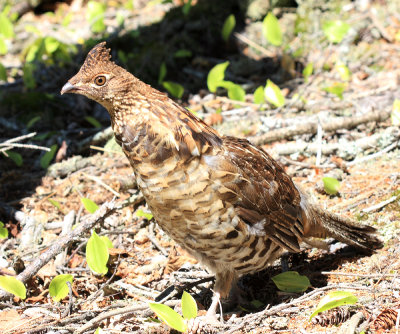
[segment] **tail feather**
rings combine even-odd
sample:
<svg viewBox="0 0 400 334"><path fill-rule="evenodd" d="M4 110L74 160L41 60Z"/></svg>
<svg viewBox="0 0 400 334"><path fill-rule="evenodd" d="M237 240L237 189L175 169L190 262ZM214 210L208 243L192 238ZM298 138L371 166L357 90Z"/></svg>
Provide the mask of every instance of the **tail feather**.
<svg viewBox="0 0 400 334"><path fill-rule="evenodd" d="M308 206L310 215L314 222L314 226L319 228L314 229L310 229L309 237L332 237L340 241L358 248L365 251L369 251L383 247L383 244L379 237L376 229L367 225L361 225L354 221L324 210L318 206L312 204Z"/></svg>

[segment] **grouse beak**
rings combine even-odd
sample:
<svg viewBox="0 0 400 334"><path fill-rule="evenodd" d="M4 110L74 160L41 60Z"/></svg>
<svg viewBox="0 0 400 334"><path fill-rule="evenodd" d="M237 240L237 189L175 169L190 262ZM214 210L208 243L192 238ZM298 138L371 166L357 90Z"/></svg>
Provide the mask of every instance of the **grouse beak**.
<svg viewBox="0 0 400 334"><path fill-rule="evenodd" d="M78 88L70 83L71 82L67 82L62 88L61 91L61 95L63 95L65 93L73 93L75 89L76 91Z"/></svg>

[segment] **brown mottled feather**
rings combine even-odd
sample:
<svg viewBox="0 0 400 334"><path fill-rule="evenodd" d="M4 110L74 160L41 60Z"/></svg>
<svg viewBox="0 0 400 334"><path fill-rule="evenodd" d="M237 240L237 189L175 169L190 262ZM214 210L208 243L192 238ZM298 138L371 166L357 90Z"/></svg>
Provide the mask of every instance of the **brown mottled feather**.
<svg viewBox="0 0 400 334"><path fill-rule="evenodd" d="M360 225L323 210L314 204L310 204L279 164L264 151L243 139L221 136L212 128L162 93L152 88L110 61L110 53L101 42L90 51L80 71L63 87L62 92L82 94L102 104L108 110L117 142L121 145L133 168L138 184L158 224L178 243L216 274L215 290L223 296L227 295L234 280L240 275L264 269L285 250L298 253L302 241L308 242L309 238L333 236L339 240L366 250L381 246L373 228ZM104 85L97 85L95 80L100 75L106 79Z"/></svg>

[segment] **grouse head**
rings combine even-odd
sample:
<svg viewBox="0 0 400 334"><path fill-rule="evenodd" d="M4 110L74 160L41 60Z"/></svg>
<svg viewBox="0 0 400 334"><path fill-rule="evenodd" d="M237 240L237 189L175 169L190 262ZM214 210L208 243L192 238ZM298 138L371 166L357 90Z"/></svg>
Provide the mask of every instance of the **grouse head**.
<svg viewBox="0 0 400 334"><path fill-rule="evenodd" d="M96 45L88 54L84 63L77 74L70 79L62 88L61 94L68 93L74 93L83 95L101 104L110 111L121 104L121 100L126 100L135 88L135 82L140 81L131 74L110 60L110 50L105 47L105 41Z"/></svg>

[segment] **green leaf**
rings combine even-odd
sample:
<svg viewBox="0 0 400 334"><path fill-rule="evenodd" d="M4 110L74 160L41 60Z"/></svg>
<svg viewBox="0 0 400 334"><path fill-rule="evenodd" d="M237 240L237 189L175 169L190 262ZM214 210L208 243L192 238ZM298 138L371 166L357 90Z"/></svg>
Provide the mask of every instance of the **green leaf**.
<svg viewBox="0 0 400 334"><path fill-rule="evenodd" d="M97 235L95 231L92 231L92 234L87 243L86 248L86 260L89 267L93 272L99 274L103 275L107 273L108 269L106 265L109 257L108 248L105 242Z"/></svg>
<svg viewBox="0 0 400 334"><path fill-rule="evenodd" d="M338 192L340 187L340 183L337 179L330 177L323 177L322 180L324 185L324 189L327 194L332 195L336 195Z"/></svg>
<svg viewBox="0 0 400 334"><path fill-rule="evenodd" d="M105 333L101 328L97 328L95 332L95 334L105 334Z"/></svg>
<svg viewBox="0 0 400 334"><path fill-rule="evenodd" d="M40 116L36 116L34 117L28 121L27 125L26 123L26 128L29 129L38 121L42 118Z"/></svg>
<svg viewBox="0 0 400 334"><path fill-rule="evenodd" d="M198 312L197 308L197 304L193 297L188 293L184 290L181 301L182 307L182 313L184 318L187 319L196 318Z"/></svg>
<svg viewBox="0 0 400 334"><path fill-rule="evenodd" d="M11 38L14 36L14 32L12 23L8 17L3 13L0 13L0 35L3 35L5 39L6 38Z"/></svg>
<svg viewBox="0 0 400 334"><path fill-rule="evenodd" d="M177 98L181 98L184 92L184 90L183 86L177 83L169 81L164 81L162 84L165 89L174 97Z"/></svg>
<svg viewBox="0 0 400 334"><path fill-rule="evenodd" d="M188 0L182 7L182 14L183 12L184 16L187 16L189 14L192 4L191 6L192 0Z"/></svg>
<svg viewBox="0 0 400 334"><path fill-rule="evenodd" d="M285 103L285 99L279 87L270 80L268 78L267 83L264 92L265 99L272 104L277 107L282 107Z"/></svg>
<svg viewBox="0 0 400 334"><path fill-rule="evenodd" d="M61 24L63 25L61 26L67 27L68 27L68 26L70 23L72 19L73 15L71 12L66 15L65 16L62 20Z"/></svg>
<svg viewBox="0 0 400 334"><path fill-rule="evenodd" d="M0 223L0 239L4 239L8 238L8 232L7 228L4 227L4 224L1 220Z"/></svg>
<svg viewBox="0 0 400 334"><path fill-rule="evenodd" d="M167 73L167 68L165 62L162 62L160 66L158 79L158 83L161 84L162 84Z"/></svg>
<svg viewBox="0 0 400 334"><path fill-rule="evenodd" d="M226 61L226 62L218 64L212 68L208 74L207 80L207 84L209 91L215 93L217 88L224 79L225 75L225 71L226 69L229 65L229 61Z"/></svg>
<svg viewBox="0 0 400 334"><path fill-rule="evenodd" d="M51 297L52 297L54 301L58 302L63 299L68 295L69 291L68 285L65 283L70 282L72 285L73 277L73 276L69 274L62 274L53 278L49 286L49 293Z"/></svg>
<svg viewBox="0 0 400 334"><path fill-rule="evenodd" d="M251 301L251 305L256 308L260 308L264 306L265 304L260 301L256 299Z"/></svg>
<svg viewBox="0 0 400 334"><path fill-rule="evenodd" d="M335 43L340 43L343 39L347 33L350 28L349 24L340 20L336 20L334 21L328 21L323 23L322 28L325 35L330 42Z"/></svg>
<svg viewBox="0 0 400 334"><path fill-rule="evenodd" d="M340 76L343 81L349 81L351 77L351 73L349 69L343 62L339 61L338 61L335 66L336 71L338 72Z"/></svg>
<svg viewBox="0 0 400 334"><path fill-rule="evenodd" d="M15 164L19 167L23 165L23 158L19 153L11 151L6 151L7 154L10 159L14 161Z"/></svg>
<svg viewBox="0 0 400 334"><path fill-rule="evenodd" d="M275 46L280 46L282 43L282 34L278 19L270 12L269 12L263 21L262 30L264 36L268 42Z"/></svg>
<svg viewBox="0 0 400 334"><path fill-rule="evenodd" d="M104 149L109 151L113 151L120 152L122 153L122 149L120 145L115 141L115 137L113 136L112 138L108 140L106 144L104 145Z"/></svg>
<svg viewBox="0 0 400 334"><path fill-rule="evenodd" d="M264 88L263 86L259 86L255 91L254 94L253 99L254 97L254 103L257 104L263 104L265 102L264 93Z"/></svg>
<svg viewBox="0 0 400 334"><path fill-rule="evenodd" d="M114 247L111 240L106 236L100 236L100 238L105 244L107 248L112 248Z"/></svg>
<svg viewBox="0 0 400 334"><path fill-rule="evenodd" d="M0 80L5 81L7 81L7 74L6 69L0 62Z"/></svg>
<svg viewBox="0 0 400 334"><path fill-rule="evenodd" d="M234 83L230 81L221 81L219 85L221 87L226 88L228 92L228 96L230 99L243 102L245 99L245 92L243 88L241 86Z"/></svg>
<svg viewBox="0 0 400 334"><path fill-rule="evenodd" d="M187 326L182 316L168 306L166 305L155 303L149 303L149 307L155 312L158 317L170 327L176 330L181 332L185 332L187 330Z"/></svg>
<svg viewBox="0 0 400 334"><path fill-rule="evenodd" d="M232 14L228 16L225 21L222 28L222 38L225 40L223 41L228 41L229 38L236 24L236 20L234 15Z"/></svg>
<svg viewBox="0 0 400 334"><path fill-rule="evenodd" d="M55 207L60 210L61 210L61 204L57 201L50 198L47 200Z"/></svg>
<svg viewBox="0 0 400 334"><path fill-rule="evenodd" d="M32 89L36 87L36 82L34 78L33 72L35 68L35 67L33 64L27 63L23 66L23 80L25 87L29 88L27 89Z"/></svg>
<svg viewBox="0 0 400 334"><path fill-rule="evenodd" d="M91 30L95 33L99 33L103 32L106 28L106 27L104 23L105 5L99 2L93 1L89 1L87 5L87 12L86 17L89 22L91 26Z"/></svg>
<svg viewBox="0 0 400 334"><path fill-rule="evenodd" d="M395 100L393 103L393 105L391 115L391 121L393 126L399 126L400 124L400 101L399 99L395 99Z"/></svg>
<svg viewBox="0 0 400 334"><path fill-rule="evenodd" d="M313 73L313 65L312 63L308 63L304 69L303 70L303 75L306 81L307 81L309 76Z"/></svg>
<svg viewBox="0 0 400 334"><path fill-rule="evenodd" d="M0 276L0 288L22 299L26 299L26 289L23 283L16 278L12 276Z"/></svg>
<svg viewBox="0 0 400 334"><path fill-rule="evenodd" d="M81 201L84 206L86 210L92 214L96 212L99 208L97 204L88 198L81 198Z"/></svg>
<svg viewBox="0 0 400 334"><path fill-rule="evenodd" d="M58 40L53 37L45 37L44 40L44 46L47 54L50 55L54 53L59 47L60 46L60 42Z"/></svg>
<svg viewBox="0 0 400 334"><path fill-rule="evenodd" d="M306 291L311 285L309 280L306 276L302 275L295 271L286 271L271 278L279 290L287 292L294 292L298 293Z"/></svg>
<svg viewBox="0 0 400 334"><path fill-rule="evenodd" d="M102 128L102 126L100 122L98 120L91 116L86 116L85 119L87 121L96 128Z"/></svg>
<svg viewBox="0 0 400 334"><path fill-rule="evenodd" d="M153 217L154 216L150 213L145 212L141 209L138 209L136 212L136 216L139 217L143 217L150 221Z"/></svg>
<svg viewBox="0 0 400 334"><path fill-rule="evenodd" d="M192 52L189 50L185 49L181 49L179 50L174 53L174 57L177 58L183 58L190 57L192 56Z"/></svg>
<svg viewBox="0 0 400 334"><path fill-rule="evenodd" d="M54 157L58 148L58 146L59 145L55 144L51 146L50 151L46 152L42 157L40 160L40 164L43 169L47 169Z"/></svg>
<svg viewBox="0 0 400 334"><path fill-rule="evenodd" d="M4 37L0 35L0 55L5 55L7 52L8 51L6 43Z"/></svg>
<svg viewBox="0 0 400 334"><path fill-rule="evenodd" d="M345 91L346 87L344 84L340 83L335 83L331 86L323 88L323 90L329 93L333 94L337 96L341 99L343 99L343 92Z"/></svg>
<svg viewBox="0 0 400 334"><path fill-rule="evenodd" d="M319 313L330 309L344 305L351 305L357 303L358 298L351 293L346 291L335 291L328 294L324 297L322 299L318 305L316 309L311 315L309 319L311 321L312 318Z"/></svg>

